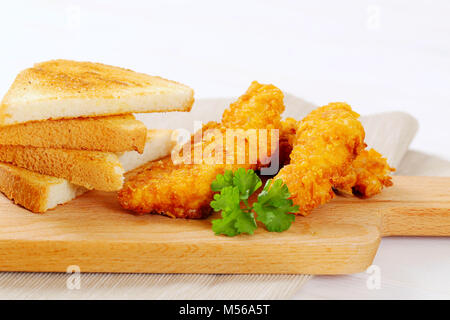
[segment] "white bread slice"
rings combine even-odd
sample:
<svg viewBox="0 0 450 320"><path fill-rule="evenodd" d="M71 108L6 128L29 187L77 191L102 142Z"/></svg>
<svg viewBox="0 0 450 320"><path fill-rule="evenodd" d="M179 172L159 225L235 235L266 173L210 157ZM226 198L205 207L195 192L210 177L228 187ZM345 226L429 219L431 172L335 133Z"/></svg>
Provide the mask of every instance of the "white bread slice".
<svg viewBox="0 0 450 320"><path fill-rule="evenodd" d="M158 77L151 76L130 70L98 63L82 62L67 60L53 60L36 64L32 67L19 73L0 105L0 125L8 125L40 120L99 116L132 113L160 112L173 111L190 111L193 103L193 90L185 85Z"/></svg>
<svg viewBox="0 0 450 320"><path fill-rule="evenodd" d="M35 213L42 213L54 208L59 204L63 204L88 191L88 189L69 182L65 179L53 177L37 173L5 163L0 163L0 191L4 193L9 199ZM150 133L146 145L144 153L141 155L134 151L125 152L118 157L124 159L128 164L122 162L122 167L130 166L130 167L142 165L149 161L157 160L170 154L173 144L170 140L172 132L169 130L161 130L161 132L155 130Z"/></svg>
<svg viewBox="0 0 450 320"><path fill-rule="evenodd" d="M0 127L0 145L15 145L39 147L84 150L114 152L119 152L135 150L141 153L143 152L146 140L147 129L143 123L135 119L131 113L126 115L121 115L87 118L81 118L32 122L22 124Z"/></svg>
<svg viewBox="0 0 450 320"><path fill-rule="evenodd" d="M172 136L173 130L148 130L147 137L147 141L145 145L144 152L140 154L136 152L126 152L117 154L120 162L125 172L127 172L139 167L150 161L164 157L168 155L176 144L176 140Z"/></svg>

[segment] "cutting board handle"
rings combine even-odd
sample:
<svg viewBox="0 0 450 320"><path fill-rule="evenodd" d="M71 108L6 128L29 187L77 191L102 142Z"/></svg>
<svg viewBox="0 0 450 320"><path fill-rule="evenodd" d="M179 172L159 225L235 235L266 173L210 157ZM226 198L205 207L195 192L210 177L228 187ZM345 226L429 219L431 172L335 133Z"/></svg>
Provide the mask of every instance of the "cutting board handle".
<svg viewBox="0 0 450 320"><path fill-rule="evenodd" d="M391 208L382 213L382 230L383 236L450 236L450 206L444 207L422 208L418 208L415 206L406 206L404 207Z"/></svg>
<svg viewBox="0 0 450 320"><path fill-rule="evenodd" d="M450 236L450 177L397 177L397 182L392 189L395 194L393 200L400 200L400 204L392 207L388 206L381 210L382 222L382 232L383 236ZM408 182L407 189L405 184L400 182Z"/></svg>

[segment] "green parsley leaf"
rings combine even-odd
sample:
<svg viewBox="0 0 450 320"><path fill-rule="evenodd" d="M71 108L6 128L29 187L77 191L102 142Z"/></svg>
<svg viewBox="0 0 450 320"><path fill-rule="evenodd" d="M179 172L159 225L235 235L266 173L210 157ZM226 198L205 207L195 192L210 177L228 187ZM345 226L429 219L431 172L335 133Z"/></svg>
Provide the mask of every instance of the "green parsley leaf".
<svg viewBox="0 0 450 320"><path fill-rule="evenodd" d="M261 180L254 171L250 169L246 170L243 168L239 168L234 174L233 180L233 184L239 188L240 195L240 199L248 199L262 184Z"/></svg>
<svg viewBox="0 0 450 320"><path fill-rule="evenodd" d="M212 182L211 187L212 191L216 192L220 192L223 188L230 186L233 186L233 172L230 170L226 170L224 174L223 175L219 174L215 177L217 178Z"/></svg>
<svg viewBox="0 0 450 320"><path fill-rule="evenodd" d="M289 199L290 195L288 188L281 179L276 180L272 183L271 179L267 181L267 182L262 192L258 196L258 201L253 204L253 208L257 214L257 220L263 223L266 227L268 231L275 232L281 232L287 230L295 219L295 215L288 213L293 213L298 211L298 206L293 206L293 201Z"/></svg>
<svg viewBox="0 0 450 320"><path fill-rule="evenodd" d="M240 204L239 189L236 187L228 186L223 188L219 194L214 194L214 200L210 204L214 211L224 211L227 213L240 208Z"/></svg>
<svg viewBox="0 0 450 320"><path fill-rule="evenodd" d="M235 186L229 186L222 189L220 194L215 194L214 199L211 203L211 207L216 211L222 211L222 219L217 219L212 221L213 226L211 227L216 234L223 234L229 236L234 236L243 233L253 234L257 226L253 213L248 211L242 210L240 207L239 188Z"/></svg>
<svg viewBox="0 0 450 320"><path fill-rule="evenodd" d="M216 235L223 234L231 237L240 234L235 225L236 223L236 218L234 214L227 213L229 214L227 215L221 215L224 217L221 219L217 219L212 221L212 229L215 233Z"/></svg>
<svg viewBox="0 0 450 320"><path fill-rule="evenodd" d="M293 206L289 191L286 185L279 179L273 182L268 180L263 190L258 197L258 201L254 203L252 207L249 206L248 200L255 191L259 189L262 184L261 180L253 170L247 170L240 168L234 172L227 170L223 175L219 174L211 185L211 189L217 192L210 204L214 211L221 212L221 219L216 219L212 221L212 229L217 235L221 234L229 236L234 236L242 233L253 234L257 227L253 210L258 214L257 219L263 223L269 231L281 232L288 229L296 217L292 214L288 214L298 211L298 206Z"/></svg>
<svg viewBox="0 0 450 320"><path fill-rule="evenodd" d="M257 225L254 216L253 212L249 211L249 212L241 210L238 215L238 217L236 220L235 226L239 233L246 233L252 235L257 228Z"/></svg>

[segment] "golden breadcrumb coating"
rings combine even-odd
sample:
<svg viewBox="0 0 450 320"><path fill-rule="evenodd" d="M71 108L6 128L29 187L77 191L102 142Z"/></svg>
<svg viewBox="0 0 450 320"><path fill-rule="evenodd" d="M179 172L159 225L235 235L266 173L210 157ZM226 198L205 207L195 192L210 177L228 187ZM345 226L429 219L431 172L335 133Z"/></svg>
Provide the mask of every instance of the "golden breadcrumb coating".
<svg viewBox="0 0 450 320"><path fill-rule="evenodd" d="M224 172L222 166L209 165L174 165L170 156L155 162L151 162L138 169L135 175L130 178L119 193L119 203L125 208L141 214L148 213L161 213L174 218L200 218L208 216L210 212L209 202L213 195L210 185L215 178L217 174Z"/></svg>
<svg viewBox="0 0 450 320"><path fill-rule="evenodd" d="M295 205L299 205L300 209L298 214L305 215L309 214L312 209L331 200L334 196L332 180L348 172L353 161L365 146L364 141L365 133L362 125L358 120L359 115L352 111L351 107L344 103L331 103L313 111L300 122L296 130L296 137L290 157L290 163L280 170L275 179L281 178L288 187Z"/></svg>
<svg viewBox="0 0 450 320"><path fill-rule="evenodd" d="M262 85L255 81L250 86L245 94L239 97L238 100L230 105L229 109L225 110L222 117L221 125L226 128L259 129L281 129L281 115L284 111L284 104L283 102L284 96L281 90L272 85Z"/></svg>
<svg viewBox="0 0 450 320"><path fill-rule="evenodd" d="M231 129L281 129L281 115L284 110L283 93L273 85L262 85L254 81L246 92L224 112L221 123L210 122L202 128L202 133L198 132L192 136L188 148L192 151L181 159L189 158L193 161L197 159L193 156L198 149L204 153L200 163L188 164L182 162L174 164L171 157L145 165L133 173L118 195L119 201L123 208L131 210L141 214L148 213L160 213L176 218L206 218L211 212L210 202L214 196L210 186L218 174L224 173L226 169L235 170L240 167L251 169L258 169L263 165L266 159L261 159L262 155L258 155L258 160L250 164L248 146L249 142L247 136L242 132L236 135L244 139L244 145L234 144L234 148L226 149L226 133ZM216 129L224 138L209 139L206 131ZM211 146L217 146L224 151L222 157L218 157ZM237 161L241 155L245 157L244 164ZM271 151L268 147L267 157L271 155ZM231 164L226 160L234 160ZM258 137L262 134L257 130Z"/></svg>
<svg viewBox="0 0 450 320"><path fill-rule="evenodd" d="M375 195L381 192L384 187L389 187L393 185L390 173L396 170L389 166L386 159L374 149L369 150L363 150L352 164L351 171L346 175L334 181L335 188L339 190L347 193L351 192L356 195L367 198Z"/></svg>

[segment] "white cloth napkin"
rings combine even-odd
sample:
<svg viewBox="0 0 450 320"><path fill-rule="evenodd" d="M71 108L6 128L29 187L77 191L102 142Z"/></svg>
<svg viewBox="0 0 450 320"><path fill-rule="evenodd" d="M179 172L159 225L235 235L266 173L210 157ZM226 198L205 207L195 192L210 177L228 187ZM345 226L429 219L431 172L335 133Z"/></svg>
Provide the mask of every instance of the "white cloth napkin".
<svg viewBox="0 0 450 320"><path fill-rule="evenodd" d="M66 283L70 275L62 273L13 273L5 272L0 274L0 298L5 299L290 299L311 276L307 275L209 275L139 274L82 274L80 280L80 289L68 289ZM398 168L398 173L408 175L437 175L437 171L450 173L450 162L413 151L406 152L418 128L417 121L409 115L401 112L394 112L361 117L366 131L366 140L369 146L375 148L388 158L390 165ZM219 120L223 111L234 98L219 98L198 100L190 113L141 114L136 117L145 122L149 128L184 128L190 131L194 130L194 121L204 121ZM285 95L286 110L284 116L300 119L316 107L314 105L292 95Z"/></svg>

